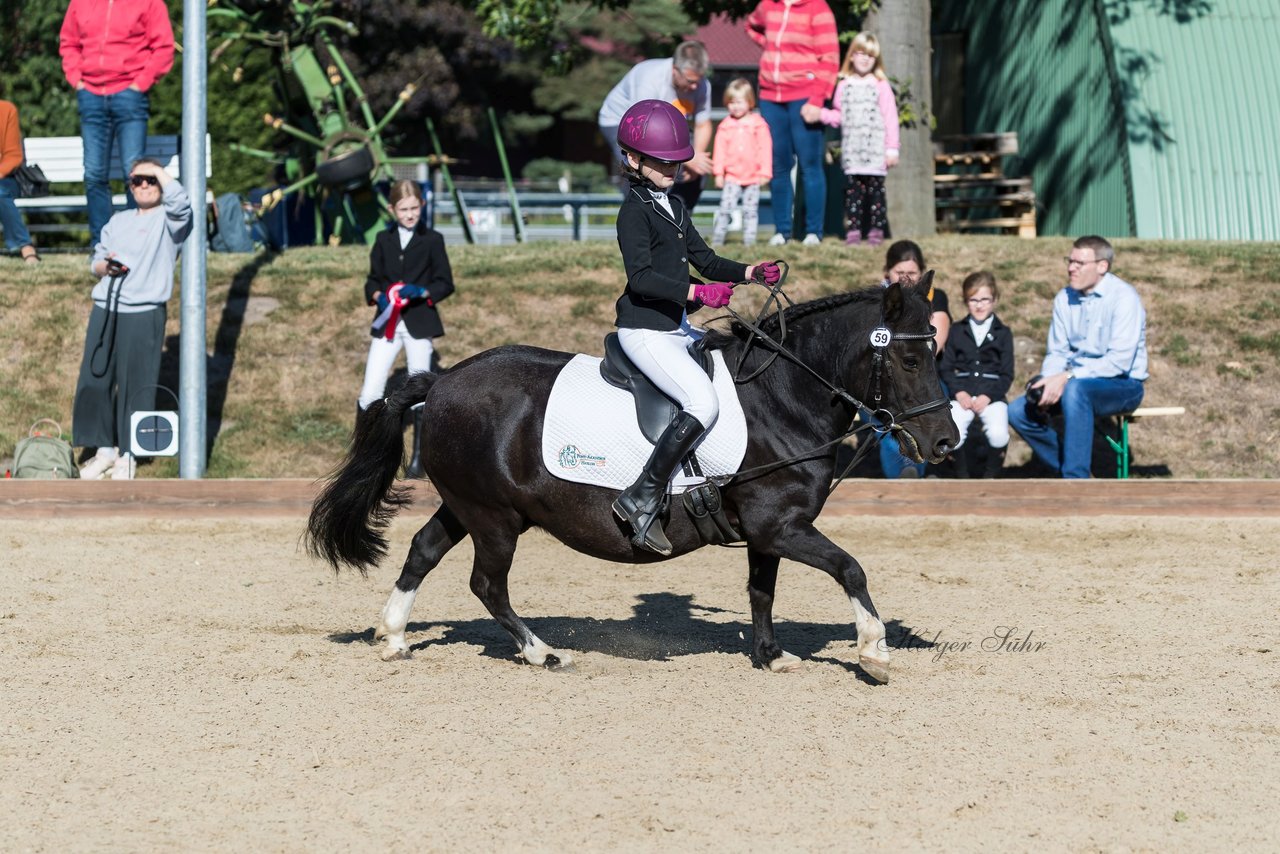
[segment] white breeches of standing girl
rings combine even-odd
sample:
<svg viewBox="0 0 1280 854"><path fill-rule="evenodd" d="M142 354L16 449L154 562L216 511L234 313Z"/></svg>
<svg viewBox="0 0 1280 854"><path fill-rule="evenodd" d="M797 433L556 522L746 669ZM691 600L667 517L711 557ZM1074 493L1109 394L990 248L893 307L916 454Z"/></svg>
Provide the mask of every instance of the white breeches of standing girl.
<svg viewBox="0 0 1280 854"><path fill-rule="evenodd" d="M1004 402L993 402L988 404L981 414L977 415L983 425L983 429L990 447L997 449L1006 447L1010 441L1008 411L1008 404ZM958 402L953 400L951 404L951 413L960 435L960 439L956 446L957 449L963 445L968 430L975 416L973 411L962 408Z"/></svg>
<svg viewBox="0 0 1280 854"><path fill-rule="evenodd" d="M406 353L408 374L430 371L434 349L432 338L415 338L409 334L403 321L397 324L393 339L389 341L383 336L372 338L367 361L363 384L358 403L361 409L365 409L375 401L383 397L389 373L402 347Z"/></svg>
<svg viewBox="0 0 1280 854"><path fill-rule="evenodd" d="M618 329L618 337L622 350L641 371L662 391L677 402L681 409L698 420L704 428L710 429L718 415L718 401L712 381L688 352L689 345L702 337L703 333L690 325L686 315L678 329L667 332L643 329Z"/></svg>

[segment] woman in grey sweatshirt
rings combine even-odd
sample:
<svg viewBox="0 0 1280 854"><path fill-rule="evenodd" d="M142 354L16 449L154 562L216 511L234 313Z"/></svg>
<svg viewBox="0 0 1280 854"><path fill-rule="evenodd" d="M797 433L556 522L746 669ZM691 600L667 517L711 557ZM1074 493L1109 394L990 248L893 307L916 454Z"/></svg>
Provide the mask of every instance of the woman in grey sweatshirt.
<svg viewBox="0 0 1280 854"><path fill-rule="evenodd" d="M154 385L158 381L166 318L166 304L172 294L177 255L192 226L191 204L185 189L156 162L144 159L134 163L130 171L130 184L137 208L115 213L104 228L92 255L91 270L100 279L91 292L94 305L90 316L73 409L74 445L97 449L94 458L81 469L82 478L132 479L136 464L132 453L129 419L133 411L150 408L154 402Z"/></svg>

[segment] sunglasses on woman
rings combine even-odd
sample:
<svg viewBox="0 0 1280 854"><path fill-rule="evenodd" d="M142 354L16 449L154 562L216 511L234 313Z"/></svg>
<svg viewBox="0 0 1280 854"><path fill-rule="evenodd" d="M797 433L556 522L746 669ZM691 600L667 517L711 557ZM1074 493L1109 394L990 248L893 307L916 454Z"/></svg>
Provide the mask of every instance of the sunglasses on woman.
<svg viewBox="0 0 1280 854"><path fill-rule="evenodd" d="M157 186L159 182L156 177L149 175L132 175L129 180L132 187L153 186Z"/></svg>

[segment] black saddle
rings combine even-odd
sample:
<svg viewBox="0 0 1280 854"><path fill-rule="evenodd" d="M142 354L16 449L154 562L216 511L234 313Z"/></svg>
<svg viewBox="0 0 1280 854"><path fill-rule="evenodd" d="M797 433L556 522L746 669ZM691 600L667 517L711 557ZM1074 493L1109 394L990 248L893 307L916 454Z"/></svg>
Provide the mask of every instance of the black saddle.
<svg viewBox="0 0 1280 854"><path fill-rule="evenodd" d="M600 368L601 377L609 384L630 392L635 402L638 422L644 436L654 445L679 411L677 404L654 385L631 361L623 351L615 333L609 333L604 340L604 355ZM691 345L689 349L690 354L709 376L714 378L714 364L711 353L705 348L705 337Z"/></svg>

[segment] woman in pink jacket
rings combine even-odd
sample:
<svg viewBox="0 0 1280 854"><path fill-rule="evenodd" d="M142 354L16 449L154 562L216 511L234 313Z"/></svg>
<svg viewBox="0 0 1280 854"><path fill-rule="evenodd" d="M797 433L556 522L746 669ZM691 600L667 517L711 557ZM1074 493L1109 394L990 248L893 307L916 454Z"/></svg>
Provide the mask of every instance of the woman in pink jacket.
<svg viewBox="0 0 1280 854"><path fill-rule="evenodd" d="M769 128L761 116L755 112L756 100L753 88L748 80L739 77L726 85L724 102L729 114L717 127L712 160L716 186L723 191L713 230L713 246L724 243L731 215L741 198L743 212L743 245L754 245L757 235L760 186L772 178L772 142Z"/></svg>
<svg viewBox="0 0 1280 854"><path fill-rule="evenodd" d="M133 163L143 157L149 118L149 89L173 66L174 40L168 10L163 0L71 0L60 33L60 53L67 82L76 90L84 150L84 168L91 246L96 246L102 229L113 214L108 169L110 155L118 139L124 178ZM130 192L130 207L134 207Z"/></svg>
<svg viewBox="0 0 1280 854"><path fill-rule="evenodd" d="M824 131L821 121L821 108L835 87L839 61L839 50L835 17L825 0L762 0L746 21L747 34L764 49L760 62L759 85L760 112L771 130L773 150L771 205L777 230L770 243L782 244L792 237L793 190L789 173L798 158L805 195L806 245L821 243L826 197L826 180L823 168Z"/></svg>

